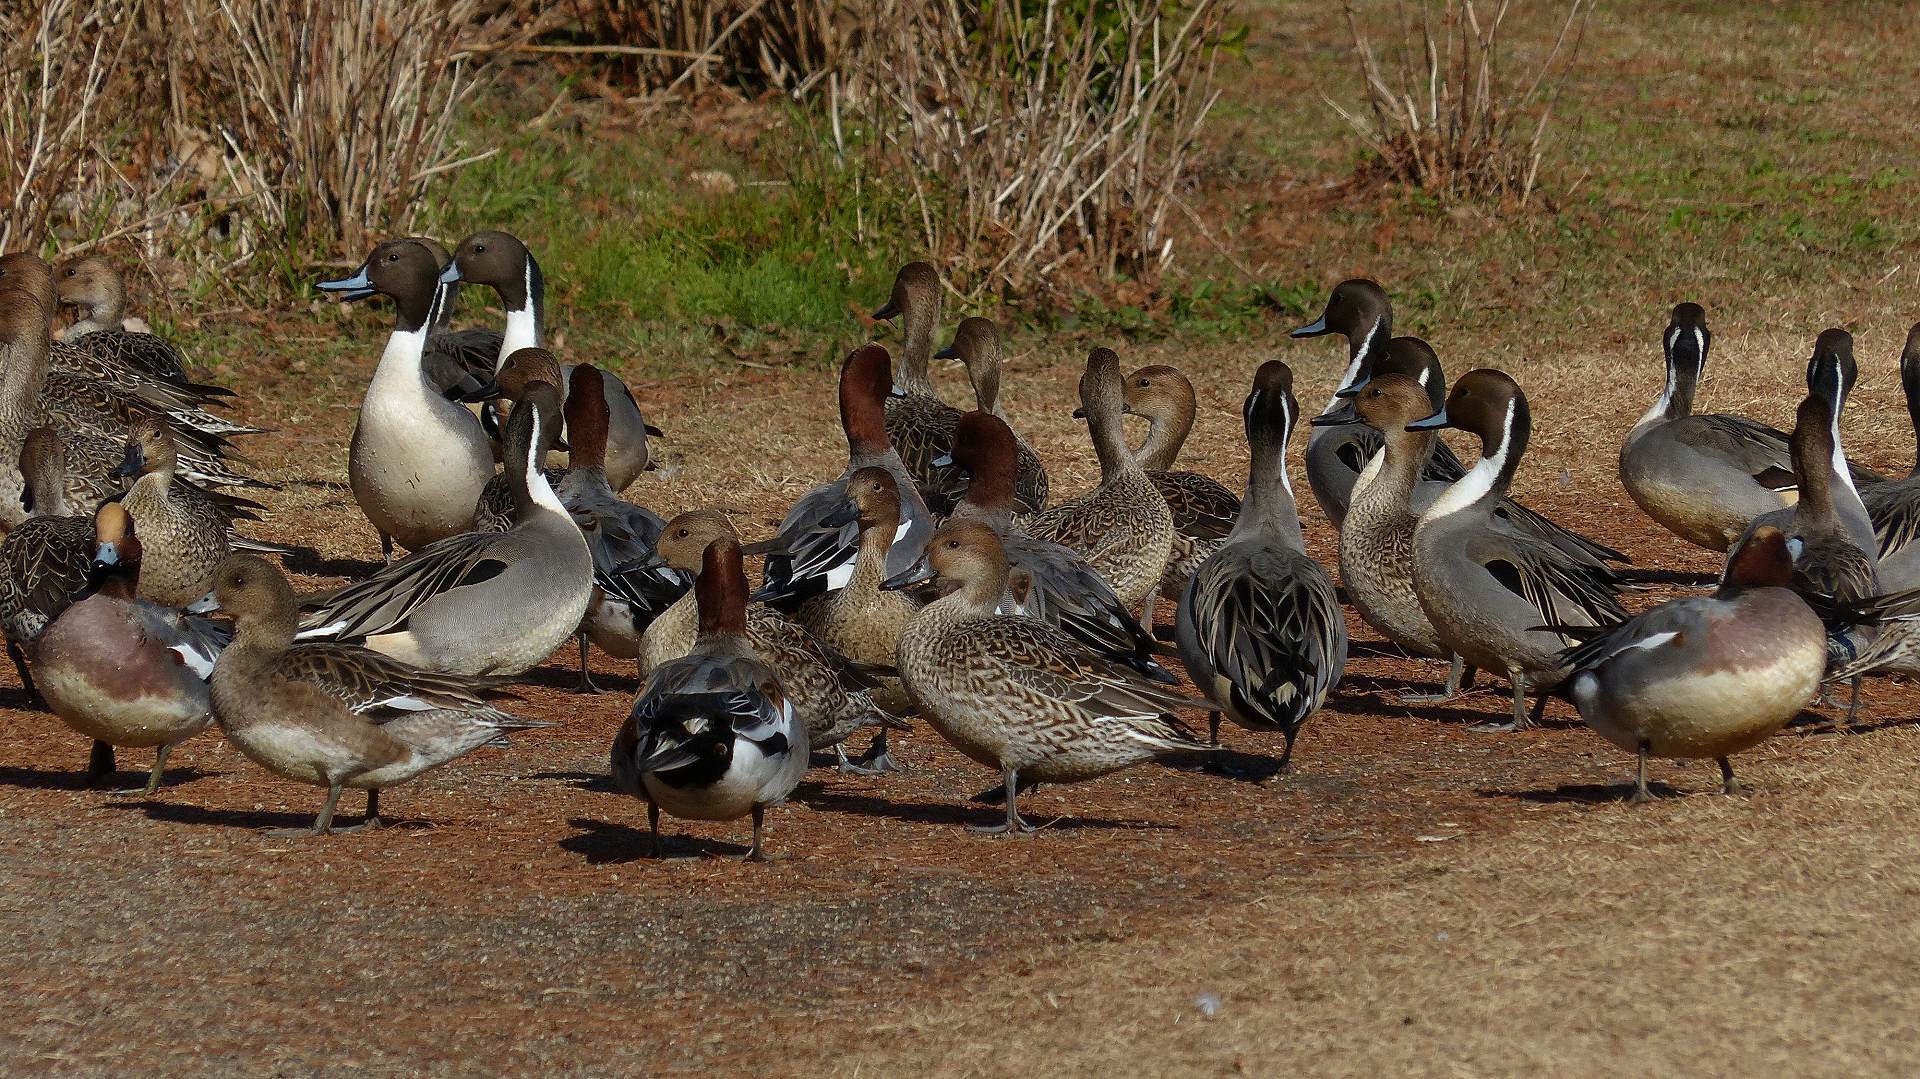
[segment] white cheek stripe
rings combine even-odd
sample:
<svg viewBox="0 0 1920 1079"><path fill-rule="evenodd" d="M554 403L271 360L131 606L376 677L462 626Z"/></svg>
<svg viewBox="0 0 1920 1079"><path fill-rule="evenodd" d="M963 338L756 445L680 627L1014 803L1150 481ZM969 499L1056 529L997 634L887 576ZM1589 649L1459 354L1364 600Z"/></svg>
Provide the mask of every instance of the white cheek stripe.
<svg viewBox="0 0 1920 1079"><path fill-rule="evenodd" d="M1510 400L1503 423L1499 450L1492 455L1482 457L1469 472L1445 491L1428 510L1426 518L1438 518L1464 510L1478 503L1490 493L1504 467L1511 448L1511 437L1517 400Z"/></svg>

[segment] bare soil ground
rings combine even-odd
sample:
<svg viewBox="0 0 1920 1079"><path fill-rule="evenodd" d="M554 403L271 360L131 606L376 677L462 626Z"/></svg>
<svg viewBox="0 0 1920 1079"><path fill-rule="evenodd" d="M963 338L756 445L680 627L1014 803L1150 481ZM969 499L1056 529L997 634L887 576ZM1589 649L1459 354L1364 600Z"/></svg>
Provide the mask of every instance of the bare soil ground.
<svg viewBox="0 0 1920 1079"><path fill-rule="evenodd" d="M1753 797L1719 800L1712 765L1660 765L1660 783L1687 796L1650 807L1617 806L1630 763L1554 705L1547 730L1518 735L1472 735L1464 727L1508 708L1503 685L1436 709L1401 707L1394 694L1430 684L1438 672L1387 653L1360 624L1346 682L1303 737L1297 775L1272 776L1274 746L1228 728L1236 778L1161 766L1033 795L1022 808L1050 825L1027 841L966 835L997 812L968 799L994 780L923 729L897 742L905 774L861 779L818 768L769 829L774 865L740 865L746 828L672 823L673 857L644 859L644 809L609 788L605 752L635 689L631 671L595 657L607 694L576 696L566 654L533 673L519 710L558 723L389 793L398 828L316 841L269 839L263 829L309 821L320 794L267 776L210 733L181 747L171 783L151 798L113 796L79 786L86 744L11 688L0 690L10 734L0 766L0 925L5 928L0 1069L86 1074L127 1068L233 1074L682 1071L885 1074L1134 1071L1608 1071L1639 1063L1719 1071L1762 1062L1853 1071L1910 1051L1909 954L1918 907L1910 831L1913 692L1887 682L1870 686L1862 734L1785 733L1739 761ZM663 511L720 502L751 537L840 457L828 372L717 369L635 389L672 436L675 465L629 493ZM1632 377L1595 394L1581 374L1625 359L1570 347L1529 374L1542 446L1525 468L1535 503L1659 568L1710 573L1717 560L1673 541L1635 512L1610 479L1612 445L1657 379L1649 344L1630 354ZM350 411L316 405L296 373L259 367L250 412L281 431L256 441L266 471L286 484L257 534L326 553L290 561L310 587L367 569L374 543L340 482ZM1184 363L1199 374L1207 410L1190 461L1233 483L1244 462L1235 407L1256 357L1295 359L1308 408L1337 375L1334 348L1273 340L1240 349L1129 355ZM1066 415L1079 357L1063 348L1023 348L1013 364L1014 412L1071 492L1092 481L1083 429ZM1789 401L1800 347L1783 334L1743 381ZM1330 561L1332 530L1305 505L1312 546ZM1879 376L1862 395L1883 411L1895 390ZM1862 429L1897 431L1898 422L1863 409ZM1867 454L1887 465L1904 451L1890 437ZM126 752L124 782L148 759Z"/></svg>

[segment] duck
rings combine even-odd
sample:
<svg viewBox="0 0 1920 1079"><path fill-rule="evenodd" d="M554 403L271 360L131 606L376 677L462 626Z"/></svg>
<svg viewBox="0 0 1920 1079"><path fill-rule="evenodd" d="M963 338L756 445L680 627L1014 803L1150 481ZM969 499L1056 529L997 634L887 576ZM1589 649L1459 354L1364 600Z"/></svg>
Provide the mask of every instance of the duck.
<svg viewBox="0 0 1920 1079"><path fill-rule="evenodd" d="M114 771L116 748L153 748L156 756L145 785L122 793L152 795L162 784L171 749L204 730L212 723L209 677L230 636L222 626L137 597L143 549L130 517L119 504L108 502L97 510L88 578L81 594L48 624L35 647L36 682L50 710L68 726L93 741L88 778L98 784Z"/></svg>
<svg viewBox="0 0 1920 1079"><path fill-rule="evenodd" d="M452 319L456 305L459 283L442 280L438 286L434 308L434 323L429 327L421 364L428 379L447 399L469 404L481 404L499 396L494 381L504 336L500 330L482 327L452 328ZM451 252L436 239L426 236L409 237L430 250L443 279L452 260Z"/></svg>
<svg viewBox="0 0 1920 1079"><path fill-rule="evenodd" d="M764 812L789 798L807 769L810 752L809 733L775 668L761 658L749 636L746 579L738 540L720 537L704 548L695 586L699 632L690 652L653 670L612 744L609 763L616 787L647 802L652 854L660 855L660 810L685 819L724 821L750 815L754 833L745 861L763 861Z"/></svg>
<svg viewBox="0 0 1920 1079"><path fill-rule="evenodd" d="M797 621L834 653L866 668L892 669L900 638L916 607L902 593L879 588L887 575L886 562L901 515L900 491L894 477L884 467L868 466L853 473L847 487L849 505L841 514L858 521L860 541L853 574L844 588L811 598L799 607ZM888 695L889 712L908 706L896 678L888 678L878 687L892 691Z"/></svg>
<svg viewBox="0 0 1920 1079"><path fill-rule="evenodd" d="M177 452L171 430L152 416L139 416L130 423L122 464L113 473L132 482L120 501L143 540L145 556L139 576L139 597L164 606L179 607L196 601L209 590L212 573L232 549L232 530L226 512L209 494L177 477Z"/></svg>
<svg viewBox="0 0 1920 1079"><path fill-rule="evenodd" d="M1226 539L1194 570L1179 603L1175 637L1190 677L1215 706L1210 715L1210 742L1217 746L1222 713L1248 731L1280 733L1286 743L1278 768L1287 773L1300 729L1343 677L1348 647L1345 619L1330 576L1306 551L1286 465L1286 448L1299 409L1292 393L1292 370L1275 359L1261 364L1243 409L1251 459L1243 507Z"/></svg>
<svg viewBox="0 0 1920 1079"><path fill-rule="evenodd" d="M1674 307L1662 339L1667 379L1659 396L1628 433L1618 457L1621 483L1635 503L1653 520L1688 543L1725 553L1756 517L1791 507L1797 499L1799 479L1792 466L1789 434L1761 422L1733 414L1694 414L1693 403L1713 339L1703 306L1688 301ZM1856 483L1875 477L1868 471L1849 465Z"/></svg>
<svg viewBox="0 0 1920 1079"><path fill-rule="evenodd" d="M866 774L897 770L883 735L886 728L905 729L905 725L876 705L866 687L857 684L849 663L799 623L764 603L750 603L746 609L745 634L758 655L779 673L787 695L809 735L809 744L817 750L833 749L841 772ZM668 522L648 564L697 573L704 565L704 552L715 543L739 540L731 523L720 513L706 509L684 512ZM643 632L639 652L639 671L644 679L668 663L692 654L700 637L701 606L697 595L689 592L661 613ZM880 727L874 748L857 763L847 757L843 744L849 736L866 727Z"/></svg>
<svg viewBox="0 0 1920 1079"><path fill-rule="evenodd" d="M1319 319L1292 330L1289 336L1297 340L1339 333L1349 342L1349 362L1322 415L1338 411L1340 404L1339 392L1367 378L1375 350L1383 348L1392 336L1393 312L1387 293L1377 282L1362 277L1343 281L1334 287ZM1347 425L1336 427L1317 426L1310 435L1305 454L1305 471L1311 491L1329 521L1338 529L1343 522L1354 481L1379 447L1363 428Z"/></svg>
<svg viewBox="0 0 1920 1079"><path fill-rule="evenodd" d="M1588 726L1611 744L1637 756L1638 764L1631 802L1650 801L1646 770L1649 757L1717 760L1726 796L1741 792L1729 758L1767 739L1814 701L1827 665L1826 631L1821 619L1788 586L1794 573L1796 541L1774 526L1760 526L1742 544L1713 595L1674 599L1592 636L1564 652L1560 663L1568 672L1560 692L1571 700Z"/></svg>
<svg viewBox="0 0 1920 1079"><path fill-rule="evenodd" d="M1218 550L1233 527L1241 508L1240 497L1205 474L1172 469L1196 421L1196 397L1192 384L1178 369L1165 365L1149 365L1126 376L1123 413L1145 417L1150 425L1146 439L1134 453L1171 510L1174 530L1172 549L1160 586L1160 595L1178 604L1193 573L1206 558Z"/></svg>
<svg viewBox="0 0 1920 1079"><path fill-rule="evenodd" d="M937 353L935 358L956 360L964 364L975 393L976 409L1007 423L1008 419L1000 405L999 394L1002 360L1002 339L996 322L980 316L971 316L961 321L949 346ZM1035 514L1045 508L1050 489L1048 474L1031 445L1015 433L1016 467L1013 493L1017 513ZM923 493L936 514L947 515L964 494L968 482L936 458L928 463L933 479L923 486Z"/></svg>
<svg viewBox="0 0 1920 1079"><path fill-rule="evenodd" d="M68 327L61 341L96 355L112 355L126 366L160 378L183 383L189 380L185 361L176 347L150 332L129 329L125 315L126 291L123 273L109 260L95 254L66 259L56 267L56 291L59 303L77 308L82 316Z"/></svg>
<svg viewBox="0 0 1920 1079"><path fill-rule="evenodd" d="M502 366L495 380L500 400L516 406L524 400L526 391L538 383L560 388L567 381L557 358L545 348L532 347L520 350ZM473 531L503 533L513 529L516 513L511 474L504 469L491 476L483 487L473 510ZM565 408L563 404L561 419L542 426L542 445L538 448L537 459L544 462L551 460L551 454L561 443ZM544 464L541 471L557 493L568 471L565 467ZM483 420L497 415L489 410L483 414ZM489 435L497 438L497 430L489 428Z"/></svg>
<svg viewBox="0 0 1920 1079"><path fill-rule="evenodd" d="M508 732L552 726L511 715L487 703L484 695L506 680L428 672L369 649L339 642L295 644L299 606L287 578L258 556L237 553L217 569L210 607L233 619L234 637L215 662L210 677L211 712L226 738L250 760L282 778L326 788L328 796L310 829L272 829L271 835L319 836L381 827L379 793L485 746L505 746ZM345 788L367 790L367 809L361 825L336 828L332 822Z"/></svg>
<svg viewBox="0 0 1920 1079"><path fill-rule="evenodd" d="M1011 571L995 530L981 520L948 520L934 534L916 565L885 583L899 589L936 579L951 591L917 611L899 644L898 667L906 686L934 730L969 758L1002 774L1006 803L1004 823L973 831L1008 835L1032 832L1033 826L1019 814L1017 800L1022 784L1082 782L1173 753L1210 751L1174 714L1197 703L1087 651L1061 631L1035 618L999 613Z"/></svg>
<svg viewBox="0 0 1920 1079"><path fill-rule="evenodd" d="M1416 596L1447 649L1478 669L1505 674L1514 689L1511 721L1477 724L1473 730L1523 730L1531 725L1526 706L1527 693L1538 691L1543 709L1546 695L1566 675L1561 653L1571 643L1562 633L1540 627L1609 626L1626 618L1618 596L1625 583L1611 570L1576 560L1558 548L1499 521L1493 512L1515 476L1531 435L1531 414L1523 391L1505 372L1478 368L1455 382L1443 410L1405 426L1416 431L1452 427L1480 438L1481 459L1422 514L1414 532L1413 569Z"/></svg>
<svg viewBox="0 0 1920 1079"><path fill-rule="evenodd" d="M443 284L469 283L493 288L506 312L506 321L495 363L495 371L520 349L542 345L544 330L544 278L536 258L521 240L501 230L486 230L463 239L455 248L452 260L441 274ZM629 387L615 373L601 368L604 395L610 414L604 469L613 491L625 491L652 463L648 438L662 433L648 423ZM571 365L563 365L563 375L570 375Z"/></svg>
<svg viewBox="0 0 1920 1079"><path fill-rule="evenodd" d="M1074 415L1086 419L1101 471L1101 483L1092 491L1024 520L1025 531L1036 538L1054 541L1083 554L1091 566L1105 577L1128 610L1146 610L1143 622L1151 619L1150 603L1159 588L1173 545L1172 515L1168 505L1126 443L1121 415L1124 397L1119 357L1110 349L1099 346L1091 351L1080 385L1081 406Z"/></svg>
<svg viewBox="0 0 1920 1079"><path fill-rule="evenodd" d="M955 508L951 518L980 521L995 530L1010 566L1009 593L1001 605L1004 612L1032 617L1056 627L1082 647L1108 661L1127 666L1151 680L1175 686L1180 681L1156 661L1162 649L1106 581L1080 553L1055 542L1029 536L1016 521L1015 478L1017 474L1016 440L1005 422L987 412L964 413L956 429L952 468L969 479L966 495Z"/></svg>
<svg viewBox="0 0 1920 1079"><path fill-rule="evenodd" d="M421 365L426 337L437 316L433 308L440 297L437 259L427 247L411 238L381 242L357 271L346 278L321 282L318 287L351 302L382 294L394 299L395 323L361 404L350 446L348 476L357 503L378 534L384 561L392 561L394 545L418 552L436 541L467 532L472 526L474 505L494 469L490 443L476 415L446 398L427 378Z"/></svg>
<svg viewBox="0 0 1920 1079"><path fill-rule="evenodd" d="M1436 703L1456 697L1465 673L1463 660L1447 646L1420 603L1413 575L1414 533L1424 506L1416 507L1413 498L1423 484L1419 474L1437 436L1431 431L1409 430L1407 425L1431 415L1437 407L1427 388L1412 375L1396 372L1377 373L1339 411L1321 414L1310 421L1317 427L1359 422L1382 433L1384 448L1355 485L1345 518L1339 530L1339 569L1349 600L1364 622L1410 656L1451 660L1446 682L1438 693L1402 695L1406 703Z"/></svg>
<svg viewBox="0 0 1920 1079"><path fill-rule="evenodd" d="M933 264L917 260L902 267L895 277L888 302L872 314L875 321L901 319L903 336L901 361L893 376L885 402L886 433L914 482L921 487L938 490L940 478L932 460L950 451L953 429L960 412L940 398L931 380L930 363L941 315L944 287Z"/></svg>
<svg viewBox="0 0 1920 1079"><path fill-rule="evenodd" d="M4 630L8 653L29 696L38 695L28 662L45 628L85 590L90 580L94 552L95 520L85 513L73 513L66 496L65 457L56 430L45 426L29 431L22 448L19 468L27 481L22 500L33 515L9 531L0 542L0 630ZM118 504L109 502L115 515L125 518L125 512Z"/></svg>
<svg viewBox="0 0 1920 1079"><path fill-rule="evenodd" d="M546 430L559 423L560 391L548 383L531 385L506 426L507 463L516 506L516 527L505 533L465 532L431 544L359 581L311 601L301 620L301 640L329 640L360 645L422 669L445 674L521 674L548 657L577 632L593 592L593 559L584 537L538 465L537 449Z"/></svg>
<svg viewBox="0 0 1920 1079"><path fill-rule="evenodd" d="M1916 450L1916 466L1903 478L1860 487L1859 492L1875 531L1879 576L1883 587L1894 592L1920 587L1920 529L1920 450ZM1916 439L1920 442L1920 322L1909 330L1900 359L1900 374L1906 404L1916 432Z"/></svg>
<svg viewBox="0 0 1920 1079"><path fill-rule="evenodd" d="M913 564L932 529L934 520L915 483L889 439L886 417L887 394L893 383L890 356L882 346L870 344L852 351L842 365L838 385L840 416L848 447L848 465L838 477L801 495L787 512L772 538L747 549L765 556L764 583L752 598L793 609L813 596L843 588L852 578L859 542L858 520L848 515L847 485L854 473L869 466L883 468L893 475L901 497L901 520L888 554L887 567L890 576Z"/></svg>

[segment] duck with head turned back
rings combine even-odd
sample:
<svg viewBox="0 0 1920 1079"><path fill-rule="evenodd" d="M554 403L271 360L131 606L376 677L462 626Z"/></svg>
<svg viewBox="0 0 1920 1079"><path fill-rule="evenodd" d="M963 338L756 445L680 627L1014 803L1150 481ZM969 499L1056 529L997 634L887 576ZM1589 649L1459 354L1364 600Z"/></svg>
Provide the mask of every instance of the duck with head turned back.
<svg viewBox="0 0 1920 1079"><path fill-rule="evenodd" d="M138 417L131 423L123 461L113 475L131 478L131 484L121 502L142 539L144 558L139 580L141 598L167 606L180 607L200 598L209 590L213 571L232 550L230 521L212 497L176 476L177 453L170 430L152 417Z"/></svg>
<svg viewBox="0 0 1920 1079"><path fill-rule="evenodd" d="M1875 529L1881 585L1890 590L1905 590L1920 587L1920 499L1920 449L1916 449L1916 464L1906 477L1860 488L1862 500ZM1916 323L1909 331L1900 359L1900 374L1906 405L1916 433L1916 439L1920 441L1920 323Z"/></svg>
<svg viewBox="0 0 1920 1079"><path fill-rule="evenodd" d="M1299 729L1343 676L1348 644L1345 622L1330 577L1306 552L1285 460L1286 446L1297 416L1290 369L1281 361L1261 365L1243 409L1251 457L1244 506L1229 537L1196 569L1181 600L1176 628L1182 657L1194 682L1215 704L1210 735L1216 745L1221 711L1246 730L1280 732L1286 741L1279 769L1287 772Z"/></svg>
<svg viewBox="0 0 1920 1079"><path fill-rule="evenodd" d="M311 829L276 829L279 835L317 835L379 827L378 794L382 788L402 783L484 746L505 746L507 732L551 725L515 717L487 704L482 696L506 679L435 674L354 645L330 643L295 644L297 601L284 575L254 555L235 555L217 569L210 606L232 618L236 635L214 666L211 678L212 711L227 738L249 759L281 777L326 788L327 798ZM333 818L344 788L368 791L366 821L352 828L334 829Z"/></svg>
<svg viewBox="0 0 1920 1079"><path fill-rule="evenodd" d="M888 302L873 313L874 320L902 319L903 337L899 366L893 373L885 408L886 432L913 481L920 486L937 487L939 476L931 461L950 451L953 429L960 412L940 399L931 380L930 365L943 302L943 287L936 269L929 262L917 261L903 266L896 275Z"/></svg>
<svg viewBox="0 0 1920 1079"><path fill-rule="evenodd" d="M21 453L20 468L27 481L22 501L34 515L9 531L0 543L0 629L4 630L9 655L29 695L37 693L28 661L43 630L87 587L93 556L96 523L90 516L72 513L66 496L65 457L58 435L50 426L29 431ZM117 503L108 503L120 517L126 516Z"/></svg>
<svg viewBox="0 0 1920 1079"><path fill-rule="evenodd" d="M1624 584L1612 571L1575 560L1559 549L1500 521L1494 514L1520 464L1531 433L1531 414L1524 394L1509 376L1493 369L1471 371L1454 385L1443 411L1406 426L1418 430L1452 427L1479 437L1481 460L1422 515L1414 533L1414 587L1422 606L1445 646L1475 668L1503 673L1513 685L1513 716L1509 722L1479 724L1480 730L1518 730L1530 725L1526 707L1527 692L1552 690L1566 673L1561 654L1570 642L1562 634L1539 627L1608 626L1626 618L1617 596Z"/></svg>
<svg viewBox="0 0 1920 1079"><path fill-rule="evenodd" d="M464 282L493 288L506 312L506 323L494 363L496 372L520 349L541 346L545 335L544 278L536 258L521 240L497 229L472 234L457 245L452 259L439 278L442 284L454 286ZM622 491L651 466L649 436L661 433L648 424L629 388L616 374L603 368L599 371L610 416L604 470L614 491ZM563 365L561 388L566 390L573 365Z"/></svg>
<svg viewBox="0 0 1920 1079"><path fill-rule="evenodd" d="M940 527L919 564L887 583L900 588L938 577L956 587L917 612L901 642L898 667L909 690L934 728L967 757L1001 772L1006 794L1005 823L976 831L1016 835L1033 829L1018 813L1017 798L1023 784L1083 782L1175 752L1209 750L1178 722L1173 711L1197 703L1149 682L1131 670L1096 657L1055 628L1031 618L998 613L1008 585L1009 566L994 530L981 521L953 520Z"/></svg>
<svg viewBox="0 0 1920 1079"><path fill-rule="evenodd" d="M1762 526L1736 552L1717 591L1712 596L1676 599L1598 633L1566 652L1562 660L1569 673L1560 691L1573 702L1588 725L1611 743L1638 756L1633 802L1649 800L1645 766L1649 756L1717 759L1726 795L1740 791L1728 757L1766 739L1806 707L1817 693L1827 659L1826 636L1821 620L1787 587L1793 574L1793 542L1775 527Z"/></svg>
<svg viewBox="0 0 1920 1079"><path fill-rule="evenodd" d="M110 260L96 254L67 259L56 267L56 289L60 303L81 309L82 317L69 326L62 340L90 353L115 357L124 365L153 376L184 384L187 379L185 363L177 349L152 333L128 330L125 317L126 291L124 276Z"/></svg>
<svg viewBox="0 0 1920 1079"><path fill-rule="evenodd" d="M1140 368L1126 377L1124 412L1146 418L1150 424L1147 437L1135 454L1170 507L1175 535L1169 561L1160 586L1161 596L1178 603L1194 571L1218 548L1232 529L1242 506L1240 497L1210 477L1195 472L1172 469L1196 420L1196 398L1191 382L1177 369L1163 364Z"/></svg>
<svg viewBox="0 0 1920 1079"><path fill-rule="evenodd" d="M652 671L611 749L611 769L617 787L647 801L653 855L660 855L659 815L662 809L679 818L729 821L750 814L754 828L747 861L763 861L764 810L787 799L807 769L810 749L807 726L798 718L777 671L758 655L747 630L747 585L738 540L722 536L705 547L696 584L699 632L691 652Z"/></svg>
<svg viewBox="0 0 1920 1079"><path fill-rule="evenodd" d="M999 404L1003 345L998 326L990 319L974 315L960 322L952 343L935 357L963 362L975 393L976 409L1006 423L1010 422ZM1016 460L1014 495L1018 512L1032 514L1045 508L1051 483L1034 449L1015 432ZM968 481L950 466L938 463L945 458L937 457L930 464L933 477L924 490L930 506L939 514L947 514L965 494Z"/></svg>
<svg viewBox="0 0 1920 1079"><path fill-rule="evenodd" d="M1124 404L1123 377L1118 356L1109 348L1093 348L1080 383L1081 408L1074 414L1085 418L1100 467L1101 480L1095 490L1022 521L1025 530L1036 538L1057 542L1084 555L1090 565L1107 579L1128 610L1144 610L1143 621L1151 621L1151 601L1157 592L1172 549L1173 527L1170 508L1126 443L1122 415Z"/></svg>

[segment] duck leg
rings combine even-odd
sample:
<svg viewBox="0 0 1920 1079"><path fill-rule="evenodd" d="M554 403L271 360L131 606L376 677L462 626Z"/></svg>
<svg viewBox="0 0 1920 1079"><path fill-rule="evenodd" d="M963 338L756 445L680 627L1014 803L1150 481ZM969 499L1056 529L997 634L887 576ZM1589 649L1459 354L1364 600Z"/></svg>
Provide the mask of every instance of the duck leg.
<svg viewBox="0 0 1920 1079"><path fill-rule="evenodd" d="M762 844L764 820L764 806L759 803L755 803L752 808L752 823L753 827L751 847L748 853L742 860L748 862L761 862L768 861L762 850Z"/></svg>
<svg viewBox="0 0 1920 1079"><path fill-rule="evenodd" d="M856 763L862 767L860 774L881 774L898 771L904 771L904 767L891 756L887 742L887 733L884 727L877 731L867 752L857 759Z"/></svg>
<svg viewBox="0 0 1920 1079"><path fill-rule="evenodd" d="M336 782L330 785L327 798L313 825L309 828L282 828L268 830L266 834L273 837L297 837L318 836L330 834L332 830L332 821L343 791L342 785Z"/></svg>
<svg viewBox="0 0 1920 1079"><path fill-rule="evenodd" d="M162 745L156 749L155 760L145 786L128 788L114 792L122 796L151 796L160 786L163 778L165 763L171 748L171 745Z"/></svg>
<svg viewBox="0 0 1920 1079"><path fill-rule="evenodd" d="M1520 731L1528 729L1531 725L1527 712L1528 680L1524 674L1516 671L1508 673L1512 686L1512 717L1505 721L1487 721L1469 726L1468 731L1482 733Z"/></svg>
<svg viewBox="0 0 1920 1079"><path fill-rule="evenodd" d="M41 702L42 698L37 690L26 662L24 651L16 641L7 640L7 652L15 667L23 687L31 701Z"/></svg>
<svg viewBox="0 0 1920 1079"><path fill-rule="evenodd" d="M576 692L583 693L598 694L602 692L601 688L593 681L588 664L589 654L589 640L586 631L582 630L577 634L578 638L580 658L580 676L576 688Z"/></svg>
<svg viewBox="0 0 1920 1079"><path fill-rule="evenodd" d="M1850 680L1850 699L1845 724L1850 727L1855 724L1859 710L1864 675L1855 675Z"/></svg>
<svg viewBox="0 0 1920 1079"><path fill-rule="evenodd" d="M659 827L660 812L656 803L648 802L648 818L650 841L648 856L652 858L662 858L662 842Z"/></svg>
<svg viewBox="0 0 1920 1079"><path fill-rule="evenodd" d="M86 777L87 784L91 787L97 787L112 777L116 770L114 747L106 742L95 740L91 748Z"/></svg>
<svg viewBox="0 0 1920 1079"><path fill-rule="evenodd" d="M1631 804L1650 802L1653 797L1647 786L1647 766L1650 744L1644 740L1639 743L1635 788L1627 800Z"/></svg>
<svg viewBox="0 0 1920 1079"><path fill-rule="evenodd" d="M1019 835L1031 833L1034 829L1032 825L1025 821L1017 812L1017 802L1018 784L1017 769L1003 769L1004 788L1006 792L1006 819L1002 824L989 826L969 826L969 831L980 834L997 835Z"/></svg>
<svg viewBox="0 0 1920 1079"><path fill-rule="evenodd" d="M1473 668L1466 666L1461 655L1455 654L1450 659L1449 670L1446 681L1440 692L1429 694L1402 694L1397 699L1403 704L1433 704L1448 701L1459 695L1462 690L1463 675L1466 682L1470 684L1473 677Z"/></svg>
<svg viewBox="0 0 1920 1079"><path fill-rule="evenodd" d="M1298 727L1283 730L1285 744L1278 769L1278 774L1291 774L1293 770L1291 763L1291 757L1293 753L1298 732Z"/></svg>
<svg viewBox="0 0 1920 1079"><path fill-rule="evenodd" d="M1721 756L1718 760L1722 778L1722 794L1728 796L1736 796L1744 793L1743 787L1736 778L1729 759Z"/></svg>
<svg viewBox="0 0 1920 1079"><path fill-rule="evenodd" d="M391 566L394 543L391 535L383 531L379 535L382 550L383 564Z"/></svg>

